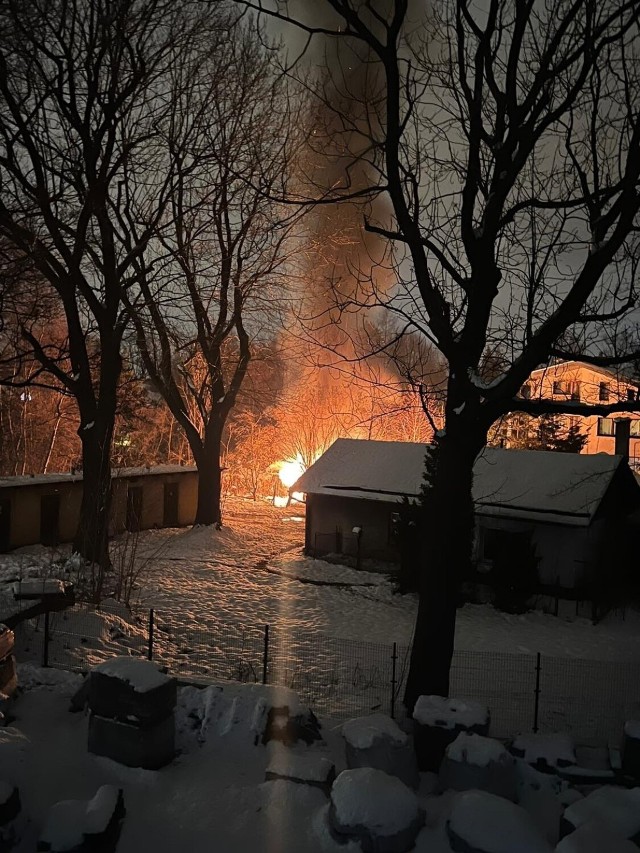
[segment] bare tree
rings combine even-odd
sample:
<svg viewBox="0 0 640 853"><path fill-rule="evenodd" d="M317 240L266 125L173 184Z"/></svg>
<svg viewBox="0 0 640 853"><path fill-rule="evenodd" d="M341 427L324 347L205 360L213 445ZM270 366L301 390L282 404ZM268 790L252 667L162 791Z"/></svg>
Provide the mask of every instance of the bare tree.
<svg viewBox="0 0 640 853"><path fill-rule="evenodd" d="M399 318L400 329L415 328L436 346L448 363L444 422L431 463L420 601L405 701L410 710L420 693L447 695L460 579L471 559L473 527L472 470L493 423L507 412L608 414L629 409L627 401L592 407L573 401L524 400L518 392L532 370L554 355L578 357L596 364L619 365L638 352L637 328L628 324L637 302L636 282L638 210L640 206L640 114L638 68L638 3L633 0L564 0L553 4L491 0L479 5L460 0L436 3L428 16L416 19L406 0L378 4L356 0L325 0L325 20L291 16L285 3L267 13L294 23L309 39L343 40L379 67L381 84L369 100L370 122L354 126L345 112L342 125L366 137L356 156L367 158L373 176L370 194L385 193L392 210L390 223L368 219L365 228L388 239L403 282L390 298L365 281L354 306L385 306ZM498 344L505 354L505 366L490 382L482 374L483 358ZM347 174L333 197L352 195ZM335 74L348 83L347 62L338 65Z"/></svg>
<svg viewBox="0 0 640 853"><path fill-rule="evenodd" d="M1 0L0 91L0 237L31 265L56 298L66 321L68 368L31 333L28 316L21 326L22 337L43 369L76 400L79 413L84 489L74 549L92 563L107 564L107 531L110 500L110 461L118 382L122 366L121 345L127 320L123 307L124 294L136 289L140 258L145 254L166 210L175 172L164 144L172 114L172 74L217 25L212 3L176 3L158 0Z"/></svg>
<svg viewBox="0 0 640 853"><path fill-rule="evenodd" d="M159 263L149 265L140 257L141 298L128 304L144 366L186 436L199 472L196 524L221 524L221 454L224 428L245 379L253 348L271 337L286 290L287 239L292 225L291 212L284 211L270 199L287 193L295 150L295 101L290 95L285 78L274 75L270 50L250 26L243 26L196 68L186 64L181 70L182 99L174 105L174 127L187 141L177 158L177 177L170 196L167 225L156 244Z"/></svg>

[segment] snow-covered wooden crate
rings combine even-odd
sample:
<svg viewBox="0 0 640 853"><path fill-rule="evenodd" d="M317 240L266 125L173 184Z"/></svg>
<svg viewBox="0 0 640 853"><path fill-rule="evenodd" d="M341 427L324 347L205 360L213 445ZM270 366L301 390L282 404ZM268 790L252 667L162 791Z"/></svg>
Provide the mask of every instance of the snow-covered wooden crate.
<svg viewBox="0 0 640 853"><path fill-rule="evenodd" d="M622 770L625 775L633 777L635 779L640 779L640 721L632 720L625 723L623 734L622 751L621 749Z"/></svg>
<svg viewBox="0 0 640 853"><path fill-rule="evenodd" d="M574 742L570 735L564 733L548 734L532 733L518 735L511 744L510 751L516 756L523 759L529 765L542 772L555 773L558 769L573 767L577 764Z"/></svg>
<svg viewBox="0 0 640 853"><path fill-rule="evenodd" d="M503 798L481 791L466 791L456 795L446 825L446 829L451 849L460 853L524 853L551 853L552 849L540 830L527 812L519 806Z"/></svg>
<svg viewBox="0 0 640 853"><path fill-rule="evenodd" d="M403 853L413 849L417 835L424 824L424 813L414 792L397 778L372 768L358 768L344 771L337 777L332 788L327 819L331 834L340 842L357 841L364 853Z"/></svg>
<svg viewBox="0 0 640 853"><path fill-rule="evenodd" d="M103 785L90 801L72 800L60 801L49 809L37 846L38 851L85 853L100 851L100 853L111 853L116 850L125 813L125 809L122 789L109 785Z"/></svg>
<svg viewBox="0 0 640 853"><path fill-rule="evenodd" d="M488 735L490 716L488 707L476 702L438 696L420 696L416 702L413 714L415 747L419 770L438 771L448 745L454 741L460 732L471 732L482 735Z"/></svg>
<svg viewBox="0 0 640 853"><path fill-rule="evenodd" d="M280 779L319 788L328 795L336 776L335 766L332 760L326 756L312 749L304 749L304 751L296 751L273 742L270 746L270 759L265 772L265 781L271 781Z"/></svg>
<svg viewBox="0 0 640 853"><path fill-rule="evenodd" d="M638 844L640 840L640 787L630 789L613 786L605 786L598 788L565 809L561 825L561 834L565 836L584 825L594 821L604 824L611 831Z"/></svg>
<svg viewBox="0 0 640 853"><path fill-rule="evenodd" d="M374 714L348 720L342 727L342 734L344 738L347 767L351 769L361 767L372 767L397 777L406 784L412 787L417 787L419 780L417 765L412 740L398 725L392 718L382 714Z"/></svg>
<svg viewBox="0 0 640 853"><path fill-rule="evenodd" d="M477 789L501 796L512 801L517 800L517 782L516 763L514 758L499 741L469 732L461 732L446 749L445 756L440 767L440 785L442 789L451 789L459 791Z"/></svg>
<svg viewBox="0 0 640 853"><path fill-rule="evenodd" d="M127 766L148 769L159 769L172 761L175 755L175 721L173 713L150 725L141 726L136 723L107 718L91 713L89 718L88 737L88 751L94 754L104 756Z"/></svg>
<svg viewBox="0 0 640 853"><path fill-rule="evenodd" d="M131 657L115 657L94 667L89 674L88 704L91 711L102 717L123 720L135 720L139 725L150 724L163 719L175 709L177 693L177 680L159 671L153 662Z"/></svg>

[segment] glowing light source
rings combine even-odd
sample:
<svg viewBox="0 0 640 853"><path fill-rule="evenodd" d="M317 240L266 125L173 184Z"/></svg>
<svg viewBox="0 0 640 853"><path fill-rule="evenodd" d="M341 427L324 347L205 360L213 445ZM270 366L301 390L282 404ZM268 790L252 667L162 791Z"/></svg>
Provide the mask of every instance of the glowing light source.
<svg viewBox="0 0 640 853"><path fill-rule="evenodd" d="M295 459L291 459L284 461L281 465L279 472L279 477L283 485L287 488L293 485L296 481L305 471L305 467L301 456L298 454Z"/></svg>

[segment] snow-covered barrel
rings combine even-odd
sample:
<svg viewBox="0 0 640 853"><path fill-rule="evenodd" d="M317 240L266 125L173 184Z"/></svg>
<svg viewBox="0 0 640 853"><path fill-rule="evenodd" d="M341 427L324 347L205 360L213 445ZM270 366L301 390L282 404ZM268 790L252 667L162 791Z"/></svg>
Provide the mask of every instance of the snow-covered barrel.
<svg viewBox="0 0 640 853"><path fill-rule="evenodd" d="M556 847L555 853L606 853L637 853L638 847L615 831L599 821L593 820L583 825L577 830L566 836Z"/></svg>
<svg viewBox="0 0 640 853"><path fill-rule="evenodd" d="M529 765L542 772L555 773L558 769L574 767L577 763L573 738L568 733L556 733L550 734L532 733L518 735L511 744L510 751L516 756L523 759Z"/></svg>
<svg viewBox="0 0 640 853"><path fill-rule="evenodd" d="M503 798L481 791L467 791L455 795L446 827L450 848L461 853L531 853L551 853L551 847L530 816L523 808Z"/></svg>
<svg viewBox="0 0 640 853"><path fill-rule="evenodd" d="M127 657L119 657L104 662L93 669L89 675L88 704L90 709L88 747L90 752L108 757L128 766L157 769L172 761L175 753L175 724L174 711L177 693L177 680L160 672L153 662Z"/></svg>
<svg viewBox="0 0 640 853"><path fill-rule="evenodd" d="M342 727L342 734L344 738L347 767L351 769L362 767L371 767L395 776L411 787L417 787L419 780L417 765L412 740L398 725L392 718L382 714L372 714L347 721Z"/></svg>
<svg viewBox="0 0 640 853"><path fill-rule="evenodd" d="M499 741L469 732L461 732L447 748L440 769L440 785L443 790L450 789L461 791L476 789L491 793L513 801L517 800L517 782L516 763L513 757Z"/></svg>
<svg viewBox="0 0 640 853"><path fill-rule="evenodd" d="M621 754L623 773L636 779L640 779L640 721L632 720L625 723L623 731L623 738Z"/></svg>
<svg viewBox="0 0 640 853"><path fill-rule="evenodd" d="M637 844L640 842L640 787L630 789L613 786L602 786L565 809L561 825L561 834L564 836L589 823L595 822L603 824L612 832Z"/></svg>
<svg viewBox="0 0 640 853"><path fill-rule="evenodd" d="M420 807L415 793L396 777L372 768L358 768L343 771L333 784L327 820L331 834L340 842L357 841L364 853L403 853L413 849L417 835L424 824L424 813Z"/></svg>
<svg viewBox="0 0 640 853"><path fill-rule="evenodd" d="M482 735L488 735L490 716L488 708L477 702L431 695L419 696L415 705L413 714L415 747L419 770L438 771L448 745L454 741L461 732L471 732Z"/></svg>

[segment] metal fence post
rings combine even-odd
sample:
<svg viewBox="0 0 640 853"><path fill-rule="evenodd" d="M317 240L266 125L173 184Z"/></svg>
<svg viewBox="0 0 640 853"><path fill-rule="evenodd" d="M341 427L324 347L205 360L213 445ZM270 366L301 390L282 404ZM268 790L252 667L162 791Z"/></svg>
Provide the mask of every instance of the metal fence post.
<svg viewBox="0 0 640 853"><path fill-rule="evenodd" d="M395 703L396 681L397 650L397 643L393 642L392 661L392 668L391 691L390 713L391 719L395 718Z"/></svg>
<svg viewBox="0 0 640 853"><path fill-rule="evenodd" d="M262 684L265 685L268 683L268 661L269 639L269 625L265 623L264 630L264 638L263 659L263 663Z"/></svg>
<svg viewBox="0 0 640 853"><path fill-rule="evenodd" d="M49 667L49 658L50 612L48 608L44 614L44 629L43 652L42 667Z"/></svg>
<svg viewBox="0 0 640 853"><path fill-rule="evenodd" d="M152 607L149 611L148 636L148 652L147 656L149 661L153 660L153 653L154 631L154 610Z"/></svg>
<svg viewBox="0 0 640 853"><path fill-rule="evenodd" d="M538 733L539 711L540 683L541 663L541 654L539 651L536 656L536 685L535 690L534 713L533 732Z"/></svg>

